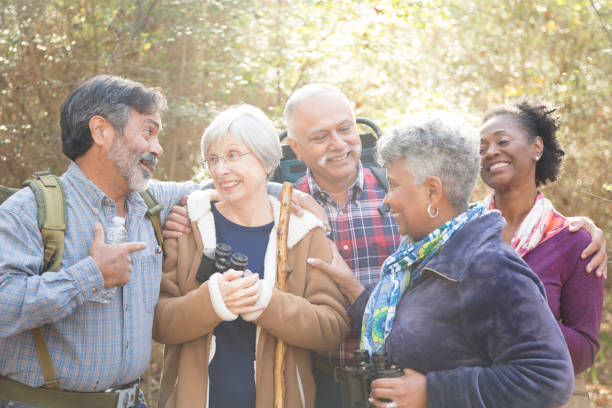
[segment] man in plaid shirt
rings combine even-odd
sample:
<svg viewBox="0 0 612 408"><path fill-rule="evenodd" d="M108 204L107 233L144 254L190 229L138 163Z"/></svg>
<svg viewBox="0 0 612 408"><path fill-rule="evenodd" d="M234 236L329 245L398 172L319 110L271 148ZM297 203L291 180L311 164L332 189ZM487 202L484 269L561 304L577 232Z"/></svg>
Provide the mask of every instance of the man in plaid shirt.
<svg viewBox="0 0 612 408"><path fill-rule="evenodd" d="M386 258L395 251L400 242L400 236L394 218L389 214L381 216L376 209L381 205L386 192L369 169L363 167L360 161L361 143L350 102L340 90L327 84L309 84L296 91L288 100L284 112L287 125L290 145L299 159L304 161L308 169L306 175L295 183L297 189L311 194L326 211L331 227L331 236L339 253L363 285L375 285L379 280L381 267ZM340 408L342 404L342 368L351 363L353 351L358 347L358 331L352 330L341 347L334 352L318 353L313 356L313 362L317 394L316 408ZM346 299L350 303L356 299Z"/></svg>

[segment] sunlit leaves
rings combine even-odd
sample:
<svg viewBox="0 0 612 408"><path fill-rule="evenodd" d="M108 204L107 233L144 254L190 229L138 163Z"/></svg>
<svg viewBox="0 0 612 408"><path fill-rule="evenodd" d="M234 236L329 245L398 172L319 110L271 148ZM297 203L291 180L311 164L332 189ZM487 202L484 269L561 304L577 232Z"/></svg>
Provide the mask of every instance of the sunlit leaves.
<svg viewBox="0 0 612 408"><path fill-rule="evenodd" d="M550 20L546 23L545 28L545 30L548 31L557 31L560 29L558 25L556 24L554 20Z"/></svg>
<svg viewBox="0 0 612 408"><path fill-rule="evenodd" d="M610 16L605 2L585 0L542 0L531 2L470 0L462 1L417 1L383 0L373 1L197 0L156 1L152 0L66 1L10 0L2 13L4 24L0 33L0 71L2 106L0 120L18 133L10 139L25 138L24 121L44 139L57 140L57 107L68 90L82 78L101 72L120 74L164 88L172 107L166 119L169 140L178 139L176 154L170 146L161 162L163 172L176 160L195 161L194 148L206 123L217 111L230 104L245 101L262 107L282 127L282 104L295 88L312 81L332 82L342 88L354 103L357 114L373 117L386 128L407 113L428 108L444 108L479 114L489 106L510 97L538 94L565 104L571 128L586 120L588 133L610 120L610 46L592 8ZM176 168L160 176L189 177L191 169ZM601 118L593 112L607 112ZM50 112L46 117L36 112Z"/></svg>

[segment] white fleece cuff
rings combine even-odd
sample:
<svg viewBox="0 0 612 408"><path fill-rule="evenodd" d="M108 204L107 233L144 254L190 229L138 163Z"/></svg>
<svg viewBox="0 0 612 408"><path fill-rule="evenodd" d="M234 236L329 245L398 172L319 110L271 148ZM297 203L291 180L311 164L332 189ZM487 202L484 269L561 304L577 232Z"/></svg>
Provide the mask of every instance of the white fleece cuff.
<svg viewBox="0 0 612 408"><path fill-rule="evenodd" d="M255 305L258 306L263 306L264 309L253 312L240 315L246 321L253 321L257 319L263 312L268 305L270 301L272 294L273 290L272 285L269 281L261 280L261 287L258 298Z"/></svg>
<svg viewBox="0 0 612 408"><path fill-rule="evenodd" d="M220 318L225 321L232 321L236 319L239 315L234 314L227 308L225 304L218 285L218 280L221 274L217 272L210 277L208 281L208 287L213 307L215 311Z"/></svg>

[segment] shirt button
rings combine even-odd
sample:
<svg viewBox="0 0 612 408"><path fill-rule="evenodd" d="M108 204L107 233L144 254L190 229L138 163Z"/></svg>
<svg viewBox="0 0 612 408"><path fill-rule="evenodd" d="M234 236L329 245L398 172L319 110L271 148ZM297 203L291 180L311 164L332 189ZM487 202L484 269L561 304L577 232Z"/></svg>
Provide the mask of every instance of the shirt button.
<svg viewBox="0 0 612 408"><path fill-rule="evenodd" d="M343 248L344 250L348 250L349 249L348 245L344 245Z"/></svg>
<svg viewBox="0 0 612 408"><path fill-rule="evenodd" d="M128 306L126 303L125 308L126 313L128 310Z"/></svg>
<svg viewBox="0 0 612 408"><path fill-rule="evenodd" d="M97 292L97 288L93 287L95 288L92 288L91 292L92 290L92 293L96 293Z"/></svg>

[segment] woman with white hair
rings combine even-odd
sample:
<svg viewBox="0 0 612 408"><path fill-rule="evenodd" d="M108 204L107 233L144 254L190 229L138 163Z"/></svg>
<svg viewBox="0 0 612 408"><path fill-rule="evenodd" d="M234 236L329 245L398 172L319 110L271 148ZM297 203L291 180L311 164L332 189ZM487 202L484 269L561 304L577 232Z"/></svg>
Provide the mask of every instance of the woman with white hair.
<svg viewBox="0 0 612 408"><path fill-rule="evenodd" d="M228 109L217 116L204 132L201 144L202 157L212 177L216 190L196 191L188 197L187 208L192 224L192 232L164 242L165 257L159 302L156 306L153 333L154 340L166 344L159 403L159 407L271 407L273 403L273 369L275 338L280 338L287 344L285 376L286 389L285 404L289 407L312 407L314 403L314 385L310 362L310 350L333 350L341 343L348 330L348 321L342 296L333 281L324 273L307 265L306 258L313 256L332 259L321 221L308 212L302 217L290 217L288 231L288 293L276 290L276 231L281 204L266 192L267 177L280 162L281 150L275 127L262 111L250 105L242 104ZM228 244L233 252L247 255L250 275L231 269L213 274L202 283L197 279L199 267L206 262L203 251L214 248L220 243Z"/></svg>
<svg viewBox="0 0 612 408"><path fill-rule="evenodd" d="M375 288L364 288L346 268L332 268L320 262L311 263L332 274L352 304L348 309L353 327L361 327L361 344L369 353L385 351L391 362L404 369L402 377L377 379L371 383L371 403L377 407L549 407L562 405L571 396L573 380L572 364L561 332L547 305L544 289L539 279L500 236L505 222L498 211L486 212L483 205L467 206L479 172L479 141L474 128L455 117L444 114L433 114L413 119L396 128L378 141L379 160L386 167L390 190L384 200L397 221L400 233L406 236L398 249L383 263L381 280Z"/></svg>

